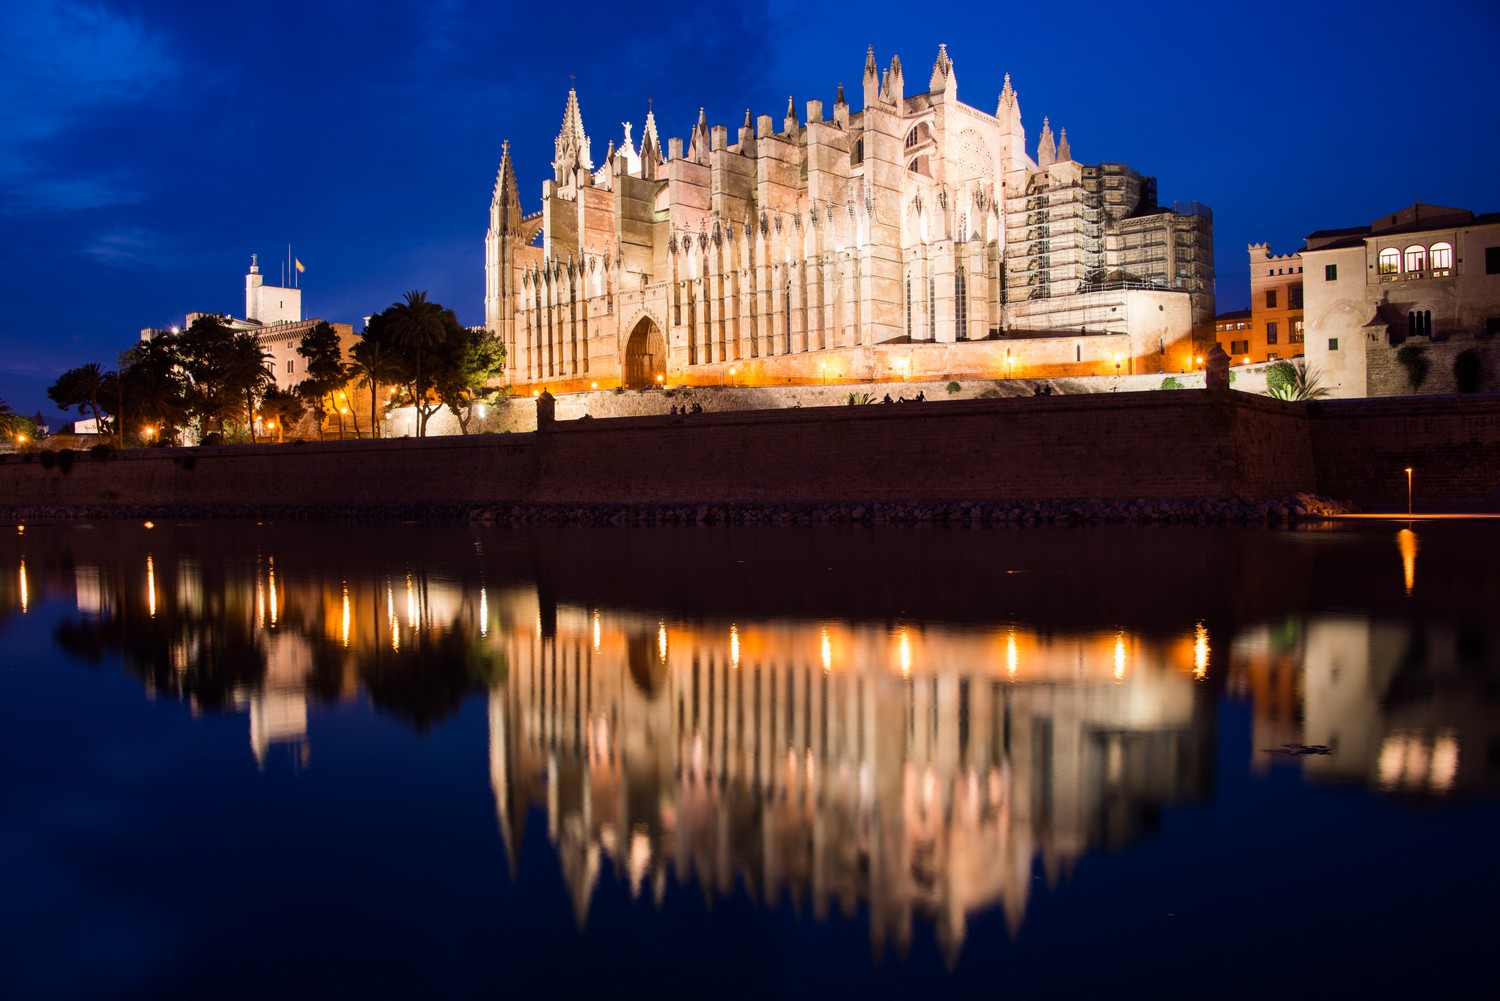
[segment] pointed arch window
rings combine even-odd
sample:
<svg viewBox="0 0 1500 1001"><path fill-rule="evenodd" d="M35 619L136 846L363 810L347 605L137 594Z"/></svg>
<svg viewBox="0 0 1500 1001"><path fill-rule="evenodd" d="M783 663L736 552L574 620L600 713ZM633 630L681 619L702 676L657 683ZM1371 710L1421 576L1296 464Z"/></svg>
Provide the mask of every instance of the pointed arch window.
<svg viewBox="0 0 1500 1001"><path fill-rule="evenodd" d="M913 337L913 332L912 276L908 273L905 284L905 304L906 336L909 341Z"/></svg>
<svg viewBox="0 0 1500 1001"><path fill-rule="evenodd" d="M964 267L961 263L957 267L955 275L955 335L957 340L968 340L967 315L967 301L966 278Z"/></svg>

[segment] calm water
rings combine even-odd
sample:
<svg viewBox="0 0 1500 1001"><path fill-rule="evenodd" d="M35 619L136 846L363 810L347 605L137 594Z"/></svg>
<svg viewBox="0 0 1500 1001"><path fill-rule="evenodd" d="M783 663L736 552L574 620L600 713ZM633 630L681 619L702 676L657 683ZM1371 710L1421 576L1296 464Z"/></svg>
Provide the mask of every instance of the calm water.
<svg viewBox="0 0 1500 1001"><path fill-rule="evenodd" d="M225 523L6 527L0 537L0 997L469 997L646 993L658 996L1364 996L1468 994L1492 985L1500 876L1492 855L1500 830L1500 524L1370 523L1310 532L1188 530L952 531L553 530Z"/></svg>

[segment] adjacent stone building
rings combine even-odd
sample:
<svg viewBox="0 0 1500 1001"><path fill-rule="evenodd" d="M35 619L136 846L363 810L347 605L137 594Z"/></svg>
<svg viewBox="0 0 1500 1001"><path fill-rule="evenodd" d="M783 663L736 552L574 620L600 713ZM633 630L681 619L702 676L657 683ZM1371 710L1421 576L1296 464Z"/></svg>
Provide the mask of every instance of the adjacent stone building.
<svg viewBox="0 0 1500 1001"><path fill-rule="evenodd" d="M1248 355L1251 362L1272 361L1304 354L1305 332L1303 266L1300 252L1283 255L1271 255L1268 243L1249 244L1251 299L1251 317L1248 350L1236 356L1237 362Z"/></svg>
<svg viewBox="0 0 1500 1001"><path fill-rule="evenodd" d="M1479 371L1479 390L1500 391L1500 348L1495 339L1500 330L1500 212L1476 216L1471 210L1418 203L1359 227L1313 232L1301 254L1306 266L1307 359L1336 396L1351 397L1453 392L1461 387L1453 372L1456 360L1466 352ZM1426 375L1415 388L1401 359L1403 348L1426 369Z"/></svg>
<svg viewBox="0 0 1500 1001"><path fill-rule="evenodd" d="M576 92L570 90L540 211L523 214L519 186L507 143L493 190L486 247L485 324L505 343L509 382L563 389L681 383L829 381L962 375L988 377L1178 371L1192 366L1195 330L1204 344L1213 337L1212 215L1196 202L1160 209L1154 181L1121 164L1084 165L1074 160L1065 130L1056 139L1045 119L1034 159L1028 152L1017 92L1006 77L993 115L960 102L954 63L940 47L925 92L908 96L899 57L882 72L870 50L861 81L862 110L853 111L840 84L829 114L820 100L788 104L780 121L748 112L737 130L710 125L702 112L688 139L660 140L654 115L648 112L637 149L630 122L596 165Z"/></svg>

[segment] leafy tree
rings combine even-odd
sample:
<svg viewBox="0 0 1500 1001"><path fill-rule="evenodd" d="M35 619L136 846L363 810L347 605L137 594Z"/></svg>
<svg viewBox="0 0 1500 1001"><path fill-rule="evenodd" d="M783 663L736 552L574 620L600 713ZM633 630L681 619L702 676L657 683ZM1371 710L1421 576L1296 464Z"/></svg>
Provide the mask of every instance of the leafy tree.
<svg viewBox="0 0 1500 1001"><path fill-rule="evenodd" d="M1331 391L1320 383L1320 376L1303 361L1280 361L1267 370L1267 394L1273 398L1288 401L1303 401L1327 397Z"/></svg>
<svg viewBox="0 0 1500 1001"><path fill-rule="evenodd" d="M461 433L466 435L476 405L486 399L485 390L487 381L499 375L504 369L505 351L499 340L485 327L461 329L457 334L447 337L433 354L432 371L437 395L459 422Z"/></svg>
<svg viewBox="0 0 1500 1001"><path fill-rule="evenodd" d="M1418 345L1408 344L1400 348L1396 354L1396 361L1405 369L1410 386L1413 391L1417 391L1425 380L1430 367L1424 348Z"/></svg>
<svg viewBox="0 0 1500 1001"><path fill-rule="evenodd" d="M388 341L362 336L351 350L351 360L346 368L350 375L369 387L370 395L370 419L373 437L379 438L379 423L377 413L377 389L382 384L392 384L401 380L403 369L396 349Z"/></svg>
<svg viewBox="0 0 1500 1001"><path fill-rule="evenodd" d="M261 399L261 412L275 428L278 442L284 441L284 431L289 424L294 425L303 419L307 412L307 407L303 397L299 393L272 385L266 388Z"/></svg>
<svg viewBox="0 0 1500 1001"><path fill-rule="evenodd" d="M179 362L177 335L165 334L139 342L120 356L119 380L123 398L119 402L123 421L138 430L151 429L145 437L148 443L177 440L178 430L188 423L188 414L185 398L185 376Z"/></svg>
<svg viewBox="0 0 1500 1001"><path fill-rule="evenodd" d="M452 327L458 327L451 311L428 299L426 291L413 290L406 293L402 302L394 303L386 312L391 313L392 331L397 346L412 359L413 373L411 386L413 399L417 412L417 437L425 437L426 419L438 405L428 406L428 396L432 379L423 377L423 354L445 341Z"/></svg>
<svg viewBox="0 0 1500 1001"><path fill-rule="evenodd" d="M336 330L327 322L320 322L309 331L298 345L297 352L303 357L306 376L295 388L319 415L319 430L322 435L322 420L330 412L337 414L340 409L334 397L344 386L348 378L342 356L339 337ZM342 418L339 417L340 437L342 437Z"/></svg>
<svg viewBox="0 0 1500 1001"><path fill-rule="evenodd" d="M70 407L77 406L86 419L90 412L93 416L100 433L107 433L108 425L100 406L100 398L105 387L105 374L98 363L91 363L65 371L47 391L48 398L62 410L67 411Z"/></svg>
<svg viewBox="0 0 1500 1001"><path fill-rule="evenodd" d="M1185 388L1183 383L1175 376L1167 375L1159 388L1162 390L1176 390Z"/></svg>
<svg viewBox="0 0 1500 1001"><path fill-rule="evenodd" d="M1467 394L1478 392L1481 379L1481 360L1477 353L1471 349L1466 349L1458 354L1453 360L1453 373L1456 387L1458 392Z"/></svg>
<svg viewBox="0 0 1500 1001"><path fill-rule="evenodd" d="M218 316L206 315L197 318L189 328L173 340L177 358L184 380L184 404L189 417L198 419L205 433L211 423L216 423L221 436L227 422L236 419L240 412L240 396L238 387L231 386L227 377L234 351L235 332Z"/></svg>

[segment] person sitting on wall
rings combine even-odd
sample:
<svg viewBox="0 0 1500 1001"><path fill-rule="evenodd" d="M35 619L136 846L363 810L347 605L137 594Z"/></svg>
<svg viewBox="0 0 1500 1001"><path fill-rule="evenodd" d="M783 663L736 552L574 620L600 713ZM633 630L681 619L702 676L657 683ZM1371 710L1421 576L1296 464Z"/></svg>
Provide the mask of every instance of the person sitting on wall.
<svg viewBox="0 0 1500 1001"><path fill-rule="evenodd" d="M890 404L893 402L892 398L889 393L884 394L883 404Z"/></svg>
<svg viewBox="0 0 1500 1001"><path fill-rule="evenodd" d="M915 399L916 402L926 402L925 394L925 390L920 390Z"/></svg>
<svg viewBox="0 0 1500 1001"><path fill-rule="evenodd" d="M675 404L674 404L669 407L668 414L673 416L677 415L677 408Z"/></svg>
<svg viewBox="0 0 1500 1001"><path fill-rule="evenodd" d="M703 412L703 408L700 403L694 402L691 406L691 413L698 414Z"/></svg>

